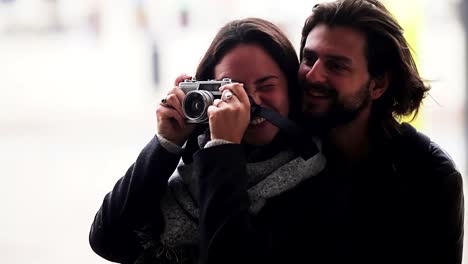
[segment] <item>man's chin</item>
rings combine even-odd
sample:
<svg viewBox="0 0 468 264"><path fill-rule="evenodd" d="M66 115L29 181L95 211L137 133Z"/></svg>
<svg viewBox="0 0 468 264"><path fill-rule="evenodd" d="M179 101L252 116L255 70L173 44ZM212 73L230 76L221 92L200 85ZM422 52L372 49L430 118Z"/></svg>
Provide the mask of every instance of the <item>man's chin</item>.
<svg viewBox="0 0 468 264"><path fill-rule="evenodd" d="M356 119L356 118L362 111L362 109L355 109L357 110L337 111L321 115L309 113L304 114L302 119L301 124L307 132L311 133L315 135L322 135L328 132L332 129L349 123Z"/></svg>
<svg viewBox="0 0 468 264"><path fill-rule="evenodd" d="M325 116L309 115L304 115L302 119L301 120L301 125L305 130L308 134L317 135L322 135L328 132L332 127L329 118Z"/></svg>

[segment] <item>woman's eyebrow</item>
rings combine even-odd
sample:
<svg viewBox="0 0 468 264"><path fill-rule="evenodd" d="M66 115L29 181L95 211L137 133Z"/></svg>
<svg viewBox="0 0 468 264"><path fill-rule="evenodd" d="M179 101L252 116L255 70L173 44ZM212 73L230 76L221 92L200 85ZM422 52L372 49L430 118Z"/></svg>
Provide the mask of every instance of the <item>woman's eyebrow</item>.
<svg viewBox="0 0 468 264"><path fill-rule="evenodd" d="M279 77L275 75L269 75L267 76L266 76L256 80L255 83L256 84L258 84L266 81L272 79L279 79Z"/></svg>
<svg viewBox="0 0 468 264"><path fill-rule="evenodd" d="M243 82L239 80L232 79L230 80L234 83L243 83Z"/></svg>

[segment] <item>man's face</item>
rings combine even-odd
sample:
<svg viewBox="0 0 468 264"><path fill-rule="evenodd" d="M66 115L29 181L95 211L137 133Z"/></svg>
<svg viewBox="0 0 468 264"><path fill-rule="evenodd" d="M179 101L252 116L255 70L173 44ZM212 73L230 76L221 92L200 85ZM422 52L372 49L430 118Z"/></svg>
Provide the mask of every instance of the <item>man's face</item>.
<svg viewBox="0 0 468 264"><path fill-rule="evenodd" d="M339 26L335 27L329 27L323 24L319 24L311 30L304 45L303 56L298 73L299 81L304 93L303 111L308 125L324 129L331 128L351 122L360 115L369 113L372 97L371 91L375 84L370 78L367 67L367 60L365 54L366 39L362 33L351 28Z"/></svg>

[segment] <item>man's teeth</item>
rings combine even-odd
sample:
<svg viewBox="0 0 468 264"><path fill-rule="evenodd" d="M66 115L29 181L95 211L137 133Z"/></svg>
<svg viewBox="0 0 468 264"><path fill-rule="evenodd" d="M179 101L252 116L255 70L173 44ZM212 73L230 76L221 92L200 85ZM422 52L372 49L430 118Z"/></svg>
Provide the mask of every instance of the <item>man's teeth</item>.
<svg viewBox="0 0 468 264"><path fill-rule="evenodd" d="M250 122L251 125L257 125L264 122L266 119L262 117L257 117L252 120Z"/></svg>
<svg viewBox="0 0 468 264"><path fill-rule="evenodd" d="M327 95L323 93L314 91L309 91L308 94L312 96L319 97L326 97Z"/></svg>

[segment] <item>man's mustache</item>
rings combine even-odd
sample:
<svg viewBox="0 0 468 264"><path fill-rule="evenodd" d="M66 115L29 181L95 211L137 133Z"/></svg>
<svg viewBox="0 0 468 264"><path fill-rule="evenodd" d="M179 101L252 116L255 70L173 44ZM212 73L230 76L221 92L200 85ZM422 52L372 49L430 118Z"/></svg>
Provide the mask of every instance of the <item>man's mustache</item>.
<svg viewBox="0 0 468 264"><path fill-rule="evenodd" d="M319 84L303 84L303 88L305 92L310 92L319 93L325 96L335 96L337 95L337 91L334 88L327 85Z"/></svg>

